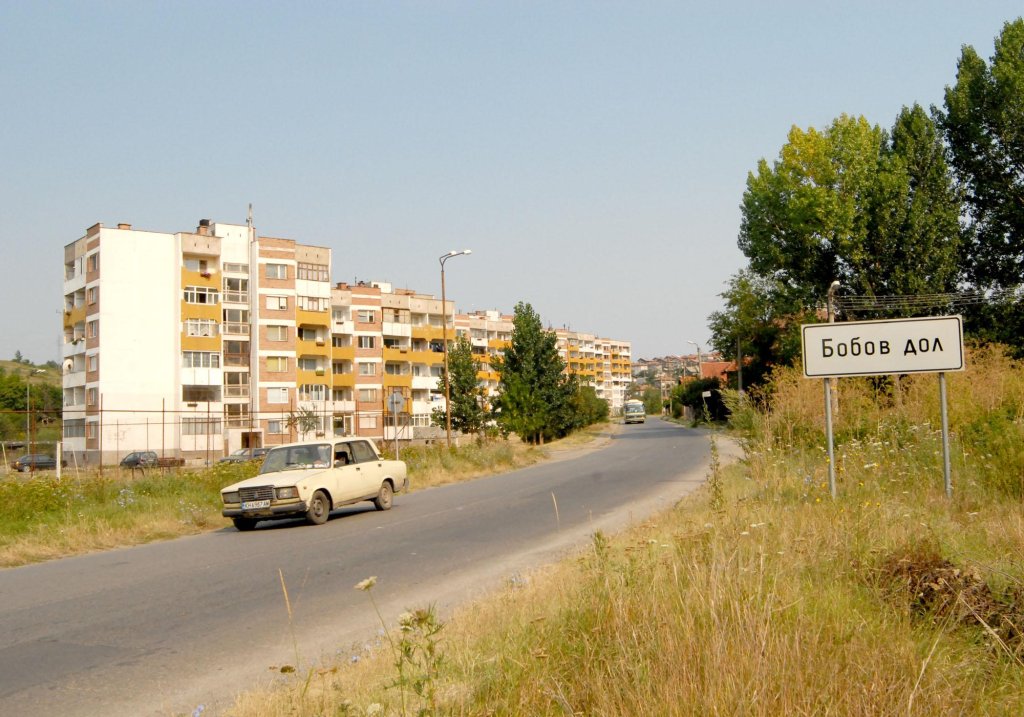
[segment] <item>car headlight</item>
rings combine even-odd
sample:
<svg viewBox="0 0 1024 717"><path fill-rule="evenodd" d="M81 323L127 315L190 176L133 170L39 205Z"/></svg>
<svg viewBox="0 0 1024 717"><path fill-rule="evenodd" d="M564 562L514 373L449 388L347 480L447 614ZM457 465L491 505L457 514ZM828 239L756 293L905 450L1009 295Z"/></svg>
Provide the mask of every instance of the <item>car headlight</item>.
<svg viewBox="0 0 1024 717"><path fill-rule="evenodd" d="M279 499L283 499L298 498L298 491L297 487L292 486L290 487L282 487L276 489L276 497Z"/></svg>
<svg viewBox="0 0 1024 717"><path fill-rule="evenodd" d="M222 493L222 499L225 504L230 503L240 503L240 496L238 491L228 492Z"/></svg>

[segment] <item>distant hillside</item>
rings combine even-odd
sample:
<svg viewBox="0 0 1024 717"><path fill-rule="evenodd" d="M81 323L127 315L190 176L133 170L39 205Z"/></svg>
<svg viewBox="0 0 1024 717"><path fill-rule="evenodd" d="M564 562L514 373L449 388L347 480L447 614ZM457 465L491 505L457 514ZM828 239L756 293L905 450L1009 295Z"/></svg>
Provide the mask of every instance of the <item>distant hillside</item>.
<svg viewBox="0 0 1024 717"><path fill-rule="evenodd" d="M46 365L39 366L29 363L21 363L11 360L4 360L0 359L0 366L6 375L19 375L24 378L30 373L37 370L42 370L44 373L37 374L33 374L32 379L34 383L46 383L58 387L62 387L62 374L59 367L45 366Z"/></svg>

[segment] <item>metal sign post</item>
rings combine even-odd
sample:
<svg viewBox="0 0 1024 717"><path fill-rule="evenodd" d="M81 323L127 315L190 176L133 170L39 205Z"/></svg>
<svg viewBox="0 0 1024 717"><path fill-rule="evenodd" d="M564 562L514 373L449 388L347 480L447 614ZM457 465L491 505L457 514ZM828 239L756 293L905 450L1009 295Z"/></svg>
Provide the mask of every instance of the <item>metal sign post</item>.
<svg viewBox="0 0 1024 717"><path fill-rule="evenodd" d="M947 316L879 321L865 321L819 324L806 324L801 327L804 375L809 378L822 377L825 383L825 413L829 466L829 481L832 497L836 495L832 422L831 379L843 376L864 376L931 372L939 374L945 489L948 498L952 495L945 372L965 370L964 358L962 320L961 316Z"/></svg>

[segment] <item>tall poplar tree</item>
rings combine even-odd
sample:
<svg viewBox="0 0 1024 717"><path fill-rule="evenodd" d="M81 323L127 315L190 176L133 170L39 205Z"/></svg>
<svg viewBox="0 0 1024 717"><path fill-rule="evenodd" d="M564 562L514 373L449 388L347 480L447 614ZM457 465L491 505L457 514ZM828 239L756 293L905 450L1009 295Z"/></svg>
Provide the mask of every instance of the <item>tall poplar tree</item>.
<svg viewBox="0 0 1024 717"><path fill-rule="evenodd" d="M951 162L965 190L973 231L965 256L969 279L980 288L997 288L1019 285L1024 274L1024 19L1020 18L1005 24L995 42L994 55L988 65L971 46L963 47L958 66L956 84L945 89L945 111L934 110L948 142Z"/></svg>
<svg viewBox="0 0 1024 717"><path fill-rule="evenodd" d="M524 442L537 444L567 432L563 425L575 384L563 375L565 364L558 353L555 332L544 330L539 316L529 303L519 302L514 310L511 340L502 357L492 363L500 376L497 420L504 430L517 433Z"/></svg>

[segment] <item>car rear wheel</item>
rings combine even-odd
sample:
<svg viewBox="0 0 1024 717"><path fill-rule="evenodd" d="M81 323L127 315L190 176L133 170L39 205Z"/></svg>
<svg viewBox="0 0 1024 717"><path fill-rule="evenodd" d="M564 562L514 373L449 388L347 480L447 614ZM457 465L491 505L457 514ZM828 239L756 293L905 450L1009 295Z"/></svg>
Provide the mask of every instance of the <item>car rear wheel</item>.
<svg viewBox="0 0 1024 717"><path fill-rule="evenodd" d="M388 510L392 507L393 501L393 491L390 482L386 481L382 483L377 496L373 501L376 509L381 511Z"/></svg>
<svg viewBox="0 0 1024 717"><path fill-rule="evenodd" d="M237 530L242 531L240 532L250 531L254 529L258 521L256 519L246 518L233 518L232 521Z"/></svg>
<svg viewBox="0 0 1024 717"><path fill-rule="evenodd" d="M308 522L315 525L320 525L327 522L331 508L331 504L326 494L322 491L318 490L313 495L308 508L306 515Z"/></svg>

